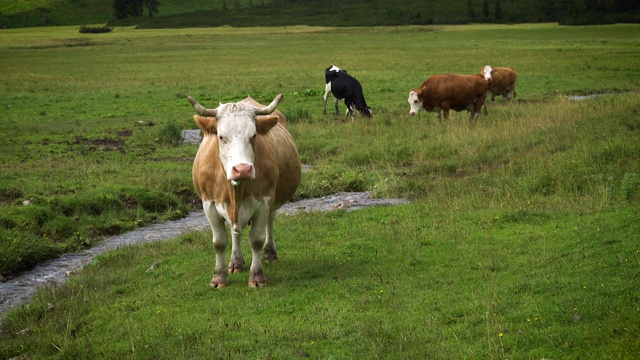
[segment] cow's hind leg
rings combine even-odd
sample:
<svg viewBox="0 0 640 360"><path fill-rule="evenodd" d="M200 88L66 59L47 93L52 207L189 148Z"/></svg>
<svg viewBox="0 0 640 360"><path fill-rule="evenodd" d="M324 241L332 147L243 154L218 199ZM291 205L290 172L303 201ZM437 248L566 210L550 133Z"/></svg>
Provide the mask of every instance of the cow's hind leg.
<svg viewBox="0 0 640 360"><path fill-rule="evenodd" d="M278 258L276 250L273 227L275 220L276 212L272 211L269 216L266 232L266 242L264 248L264 262L277 262Z"/></svg>
<svg viewBox="0 0 640 360"><path fill-rule="evenodd" d="M511 87L506 90L504 98L508 101L506 102L510 102L513 97L515 97L515 89Z"/></svg>
<svg viewBox="0 0 640 360"><path fill-rule="evenodd" d="M269 212L269 209L259 210L259 214L253 217L249 238L252 251L252 258L248 283L249 287L261 287L265 286L267 282L263 272L262 266L261 253L265 244L266 232L267 225L269 221Z"/></svg>
<svg viewBox="0 0 640 360"><path fill-rule="evenodd" d="M335 113L337 115L339 115L339 111L338 107L339 99L334 97L334 101Z"/></svg>

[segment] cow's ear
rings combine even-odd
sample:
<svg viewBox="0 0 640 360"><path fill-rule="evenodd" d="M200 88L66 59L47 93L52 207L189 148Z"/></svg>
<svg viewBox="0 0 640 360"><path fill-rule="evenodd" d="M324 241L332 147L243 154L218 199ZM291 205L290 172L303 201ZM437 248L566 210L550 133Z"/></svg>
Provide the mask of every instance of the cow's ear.
<svg viewBox="0 0 640 360"><path fill-rule="evenodd" d="M206 134L217 134L217 119L214 117L203 117L198 115L194 115L194 119L200 129Z"/></svg>
<svg viewBox="0 0 640 360"><path fill-rule="evenodd" d="M267 133L278 123L279 117L276 115L271 115L267 116L260 116L256 117L256 127L257 133L263 135Z"/></svg>

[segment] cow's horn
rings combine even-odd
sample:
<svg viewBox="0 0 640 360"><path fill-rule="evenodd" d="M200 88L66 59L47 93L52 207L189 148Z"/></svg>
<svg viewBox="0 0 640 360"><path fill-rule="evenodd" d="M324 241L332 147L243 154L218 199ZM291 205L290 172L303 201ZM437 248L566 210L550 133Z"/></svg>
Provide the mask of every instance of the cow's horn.
<svg viewBox="0 0 640 360"><path fill-rule="evenodd" d="M217 112L217 109L209 109L205 108L196 101L193 97L189 96L188 95L188 99L191 104L198 114L204 116L210 116L215 117Z"/></svg>
<svg viewBox="0 0 640 360"><path fill-rule="evenodd" d="M276 108L281 100L282 100L283 96L282 94L279 94L271 103L269 106L260 108L256 108L256 115L268 115L272 113Z"/></svg>

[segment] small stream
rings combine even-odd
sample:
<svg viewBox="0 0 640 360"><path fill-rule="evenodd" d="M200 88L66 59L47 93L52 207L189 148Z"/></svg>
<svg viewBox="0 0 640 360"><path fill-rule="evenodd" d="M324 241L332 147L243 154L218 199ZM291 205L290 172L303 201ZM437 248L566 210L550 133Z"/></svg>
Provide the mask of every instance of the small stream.
<svg viewBox="0 0 640 360"><path fill-rule="evenodd" d="M79 252L65 254L57 258L48 260L12 278L0 283L0 334L2 334L1 327L1 317L8 309L19 305L28 300L38 287L48 283L63 283L68 276L79 270L96 256L120 247L161 240L169 240L187 232L210 229L206 217L202 211L195 211L182 219L155 224L148 226L100 241L97 245ZM308 199L286 204L277 212L282 215L293 215L303 212L314 212L340 210L350 211L375 206L405 204L408 200L400 199L373 199L368 192L343 192L317 199Z"/></svg>

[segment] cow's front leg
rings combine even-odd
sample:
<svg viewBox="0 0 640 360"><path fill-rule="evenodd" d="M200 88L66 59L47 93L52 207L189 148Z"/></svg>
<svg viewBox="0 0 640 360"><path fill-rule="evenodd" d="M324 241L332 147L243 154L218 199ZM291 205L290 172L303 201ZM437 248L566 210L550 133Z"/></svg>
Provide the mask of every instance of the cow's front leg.
<svg viewBox="0 0 640 360"><path fill-rule="evenodd" d="M217 288L223 287L227 285L227 274L225 264L226 249L228 244L228 236L226 231L225 222L216 212L214 208L212 207L210 202L206 201L203 204L204 211L210 224L212 230L213 244L216 254L216 261L214 275L210 283L210 286Z"/></svg>
<svg viewBox="0 0 640 360"><path fill-rule="evenodd" d="M269 217L269 210L265 208L258 211L252 220L251 230L249 235L252 252L252 258L248 283L249 287L261 287L265 286L267 282L262 269L261 253L265 244L266 230Z"/></svg>
<svg viewBox="0 0 640 360"><path fill-rule="evenodd" d="M323 97L324 103L323 110L323 114L326 114L326 107L328 99L329 94L331 90L331 84L330 82L326 84L324 98Z"/></svg>
<svg viewBox="0 0 640 360"><path fill-rule="evenodd" d="M334 101L335 113L337 115L339 115L339 111L338 107L339 99L334 97Z"/></svg>
<svg viewBox="0 0 640 360"><path fill-rule="evenodd" d="M347 109L345 113L345 119L350 116L351 116L351 120L353 121L354 119L352 109L348 106L347 105Z"/></svg>
<svg viewBox="0 0 640 360"><path fill-rule="evenodd" d="M469 114L469 121L474 120L476 115L476 104L474 103L467 108L467 110Z"/></svg>
<svg viewBox="0 0 640 360"><path fill-rule="evenodd" d="M242 272L244 265L244 261L242 252L241 247L241 229L235 225L231 226L232 238L232 252L230 260L228 267L228 271L230 274Z"/></svg>

